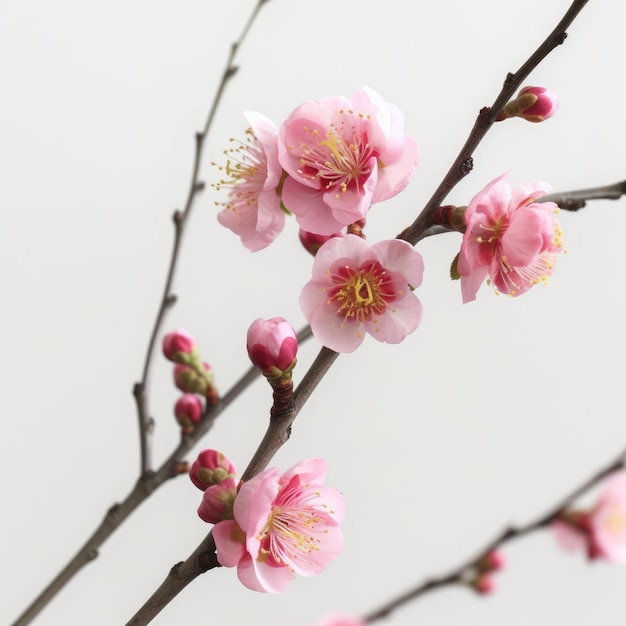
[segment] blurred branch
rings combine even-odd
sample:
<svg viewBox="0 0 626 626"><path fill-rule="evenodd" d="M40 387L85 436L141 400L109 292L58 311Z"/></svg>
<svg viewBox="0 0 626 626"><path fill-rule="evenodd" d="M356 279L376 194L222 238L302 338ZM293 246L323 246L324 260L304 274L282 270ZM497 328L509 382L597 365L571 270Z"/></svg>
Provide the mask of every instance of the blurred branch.
<svg viewBox="0 0 626 626"><path fill-rule="evenodd" d="M362 618L368 624L389 616L396 609L436 589L458 584L467 585L475 576L479 563L485 560L488 554L505 544L547 527L558 517L561 512L571 505L581 496L609 475L624 468L626 464L626 449L616 459L598 471L545 513L523 526L510 526L494 538L471 559L442 576L429 578L418 586L391 600Z"/></svg>
<svg viewBox="0 0 626 626"><path fill-rule="evenodd" d="M537 202L554 202L563 210L572 211L576 211L586 206L586 200L605 199L615 200L619 199L626 194L626 180L614 184L605 186L572 191L551 193L537 199Z"/></svg>
<svg viewBox="0 0 626 626"><path fill-rule="evenodd" d="M426 205L413 223L397 237L403 239L414 245L421 240L433 225L432 216L433 211L442 204L448 194L473 168L473 154L476 149L506 104L512 97L532 70L555 48L564 42L567 35L566 30L589 0L574 0L570 7L560 22L537 49L519 69L516 73L507 75L502 89L491 107L485 107L480 111L475 123L465 143L448 172Z"/></svg>

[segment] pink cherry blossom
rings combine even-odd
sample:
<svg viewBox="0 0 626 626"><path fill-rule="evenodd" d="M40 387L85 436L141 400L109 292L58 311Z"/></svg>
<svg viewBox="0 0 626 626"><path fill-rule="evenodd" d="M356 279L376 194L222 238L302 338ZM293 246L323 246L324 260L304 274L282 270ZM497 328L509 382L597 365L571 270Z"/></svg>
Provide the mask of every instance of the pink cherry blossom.
<svg viewBox="0 0 626 626"><path fill-rule="evenodd" d="M326 468L325 459L311 458L301 462L281 475L277 468L268 469L242 485L234 503L234 519L220 522L213 529L219 563L227 568L236 566L239 579L249 589L264 592L282 592L287 588L295 573L305 576L312 576L322 571L328 563L339 555L343 544L342 534L339 526L344 516L344 497L337 491L323 485Z"/></svg>
<svg viewBox="0 0 626 626"><path fill-rule="evenodd" d="M423 270L423 262L419 253L407 242L397 239L378 242L371 246L358 236L349 234L344 237L331 239L319 249L313 261L312 279L303 289L300 298L300 306L316 337L327 347L338 352L352 352L362 343L366 331L380 342L399 343L420 325L422 314L422 305L411 289L421 285Z"/></svg>
<svg viewBox="0 0 626 626"><path fill-rule="evenodd" d="M298 347L298 343L295 331L286 319L278 316L267 320L259 318L252 323L247 334L247 349L249 357L253 364L265 374L278 374L292 366L296 357Z"/></svg>
<svg viewBox="0 0 626 626"><path fill-rule="evenodd" d="M415 171L419 158L417 145L414 139L404 134L404 116L395 105L387 103L374 91L365 87L348 98L332 97L304 103L294 110L280 128L278 150L280 163L288 175L282 188L282 199L288 210L294 213L300 226L307 231L315 234L328 235L341 231L343 227L364 218L372 204L393 197L407 186Z"/></svg>
<svg viewBox="0 0 626 626"><path fill-rule="evenodd" d="M559 208L552 202L538 203L534 200L552 190L547 184L539 181L528 182L512 192L507 182L508 172L491 182L473 198L465 211L466 231L464 235L458 262L462 293L464 303L474 300L481 284L488 278L496 291L515 296L522 294L539 282L546 282L562 249L562 231L556 217Z"/></svg>
<svg viewBox="0 0 626 626"><path fill-rule="evenodd" d="M251 127L248 131L247 141L235 148L225 152L230 157L223 169L227 176L214 186L219 190L223 188L229 189L228 201L219 203L225 208L218 214L218 222L240 236L243 246L252 251L257 251L268 246L284 228L285 219L277 189L280 185L282 170L278 160L277 131L273 122L259 113L247 112L246 117Z"/></svg>
<svg viewBox="0 0 626 626"><path fill-rule="evenodd" d="M604 482L601 493L594 507L589 511L567 511L551 525L556 539L560 546L567 550L586 549L589 558L594 559L600 558L626 565L626 472L621 471L612 475Z"/></svg>

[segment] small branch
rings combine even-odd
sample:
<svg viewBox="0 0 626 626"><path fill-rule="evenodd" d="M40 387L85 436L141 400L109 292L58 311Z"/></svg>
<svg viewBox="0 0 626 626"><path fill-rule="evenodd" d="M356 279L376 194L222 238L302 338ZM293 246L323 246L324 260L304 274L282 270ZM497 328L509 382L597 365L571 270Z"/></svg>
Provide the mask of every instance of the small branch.
<svg viewBox="0 0 626 626"><path fill-rule="evenodd" d="M546 512L524 526L510 526L503 531L493 539L472 558L444 575L430 578L414 588L391 600L362 618L367 623L371 623L388 616L396 609L405 604L420 597L433 590L457 584L466 584L471 577L472 572L476 570L477 564L484 559L489 553L505 544L548 526L558 517L560 513L571 505L581 496L609 475L625 467L626 463L626 449L616 459L598 471Z"/></svg>
<svg viewBox="0 0 626 626"><path fill-rule="evenodd" d="M474 125L465 143L448 172L424 208L413 223L398 236L414 245L421 240L433 224L431 217L433 211L442 204L448 194L473 168L473 154L476 149L506 104L510 100L527 76L550 52L564 41L567 35L566 30L589 0L575 0L560 22L545 40L521 67L514 74L510 74L506 77L503 87L492 106L481 109Z"/></svg>
<svg viewBox="0 0 626 626"><path fill-rule="evenodd" d="M556 192L540 197L536 202L554 202L563 210L576 211L582 208L586 205L586 201L597 199L606 199L615 200L619 199L626 194L626 180L614 184L605 186L565 192Z"/></svg>
<svg viewBox="0 0 626 626"><path fill-rule="evenodd" d="M140 445L140 474L144 475L150 472L151 460L149 435L152 431L153 421L149 414L147 395L148 380L157 337L161 329L166 312L177 301L171 291L184 230L192 209L195 198L205 185L198 179L205 140L211 127L219 104L227 84L235 74L238 68L234 64L236 53L244 41L261 8L268 0L259 0L254 8L237 41L232 44L228 59L202 131L195 135L195 154L188 194L183 211L175 211L174 216L175 231L171 257L161 301L146 350L141 381L134 386L133 393L136 400L139 423Z"/></svg>

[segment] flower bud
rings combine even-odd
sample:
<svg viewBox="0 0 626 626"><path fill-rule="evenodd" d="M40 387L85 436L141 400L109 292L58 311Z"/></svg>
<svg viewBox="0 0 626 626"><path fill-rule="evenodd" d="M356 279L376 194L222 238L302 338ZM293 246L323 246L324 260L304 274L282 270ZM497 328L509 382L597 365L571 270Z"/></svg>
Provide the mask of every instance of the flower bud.
<svg viewBox="0 0 626 626"><path fill-rule="evenodd" d="M247 348L250 359L255 366L268 378L277 378L289 373L295 365L298 346L296 334L292 326L283 317L276 317L266 320L259 318L252 323L247 334Z"/></svg>
<svg viewBox="0 0 626 626"><path fill-rule="evenodd" d="M341 232L330 235L321 235L308 232L300 228L299 233L299 238L303 246L311 255L315 256L320 247L327 241L335 237L343 237L345 233Z"/></svg>
<svg viewBox="0 0 626 626"><path fill-rule="evenodd" d="M174 410L175 415L179 423L184 427L189 427L197 423L201 420L203 409L202 403L198 397L198 396L192 393L186 393L178 399L175 405Z"/></svg>
<svg viewBox="0 0 626 626"><path fill-rule="evenodd" d="M228 477L234 478L238 474L234 465L227 456L220 452L212 449L204 449L198 456L191 467L189 475L191 480L199 489L204 490L211 485L216 485L220 483Z"/></svg>
<svg viewBox="0 0 626 626"><path fill-rule="evenodd" d="M177 330L167 334L163 339L162 346L163 353L167 359L176 363L188 363L190 359L197 351L195 339L185 330Z"/></svg>
<svg viewBox="0 0 626 626"><path fill-rule="evenodd" d="M553 116L557 111L559 104L558 96L552 91L543 87L528 86L521 89L517 97L506 104L502 112L498 118L498 121L512 117L520 117L528 121L535 123L541 122Z"/></svg>
<svg viewBox="0 0 626 626"><path fill-rule="evenodd" d="M489 594L493 592L496 588L496 582L491 576L487 575L481 575L476 578L471 584L478 593L483 594Z"/></svg>
<svg viewBox="0 0 626 626"><path fill-rule="evenodd" d="M226 519L233 519L233 506L237 493L237 481L231 477L227 477L221 483L211 485L204 490L203 499L197 510L199 516L204 522L215 524Z"/></svg>
<svg viewBox="0 0 626 626"><path fill-rule="evenodd" d="M213 375L211 367L207 362L203 362L201 373L189 365L175 364L173 373L175 385L182 391L188 393L193 393L202 395L206 395L207 387L212 385L213 379Z"/></svg>

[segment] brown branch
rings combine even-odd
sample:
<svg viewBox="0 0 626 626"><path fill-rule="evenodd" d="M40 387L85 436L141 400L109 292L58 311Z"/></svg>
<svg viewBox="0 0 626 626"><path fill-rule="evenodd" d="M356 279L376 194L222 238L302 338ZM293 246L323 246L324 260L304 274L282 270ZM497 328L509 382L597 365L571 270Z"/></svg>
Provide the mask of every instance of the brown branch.
<svg viewBox="0 0 626 626"><path fill-rule="evenodd" d="M597 199L606 199L615 200L619 199L626 194L626 180L611 185L564 192L556 192L540 197L536 202L554 202L563 210L576 211L586 206L586 201Z"/></svg>
<svg viewBox="0 0 626 626"><path fill-rule="evenodd" d="M483 561L489 553L505 544L548 526L566 509L570 506L581 496L609 475L625 467L626 463L626 449L616 459L598 471L546 512L524 526L511 526L505 529L480 550L477 555L444 575L430 578L413 589L406 592L391 600L362 618L365 622L370 623L389 616L395 609L434 590L457 584L466 584L476 570L479 562Z"/></svg>
<svg viewBox="0 0 626 626"><path fill-rule="evenodd" d="M261 8L269 0L259 0L250 15L238 39L232 44L225 68L202 131L195 135L195 153L191 179L187 196L183 211L175 211L173 218L175 226L174 239L170 263L160 304L147 347L144 362L141 381L134 385L133 392L136 401L139 421L140 447L140 475L149 474L151 470L151 460L149 436L152 432L153 420L149 414L147 398L147 385L157 337L161 329L166 312L176 301L176 296L172 294L172 286L178 260L183 234L197 195L204 187L204 183L198 180L204 145L226 86L238 69L234 62L236 54L245 39Z"/></svg>
<svg viewBox="0 0 626 626"><path fill-rule="evenodd" d="M441 205L448 194L473 168L473 154L476 149L506 104L510 100L522 83L530 73L550 52L564 41L567 35L566 30L589 0L574 0L570 7L560 22L537 49L515 73L507 75L502 89L491 107L485 107L480 111L475 123L464 145L447 173L424 208L412 224L397 237L403 239L414 245L423 238L426 232L434 225L431 217L434 210Z"/></svg>

